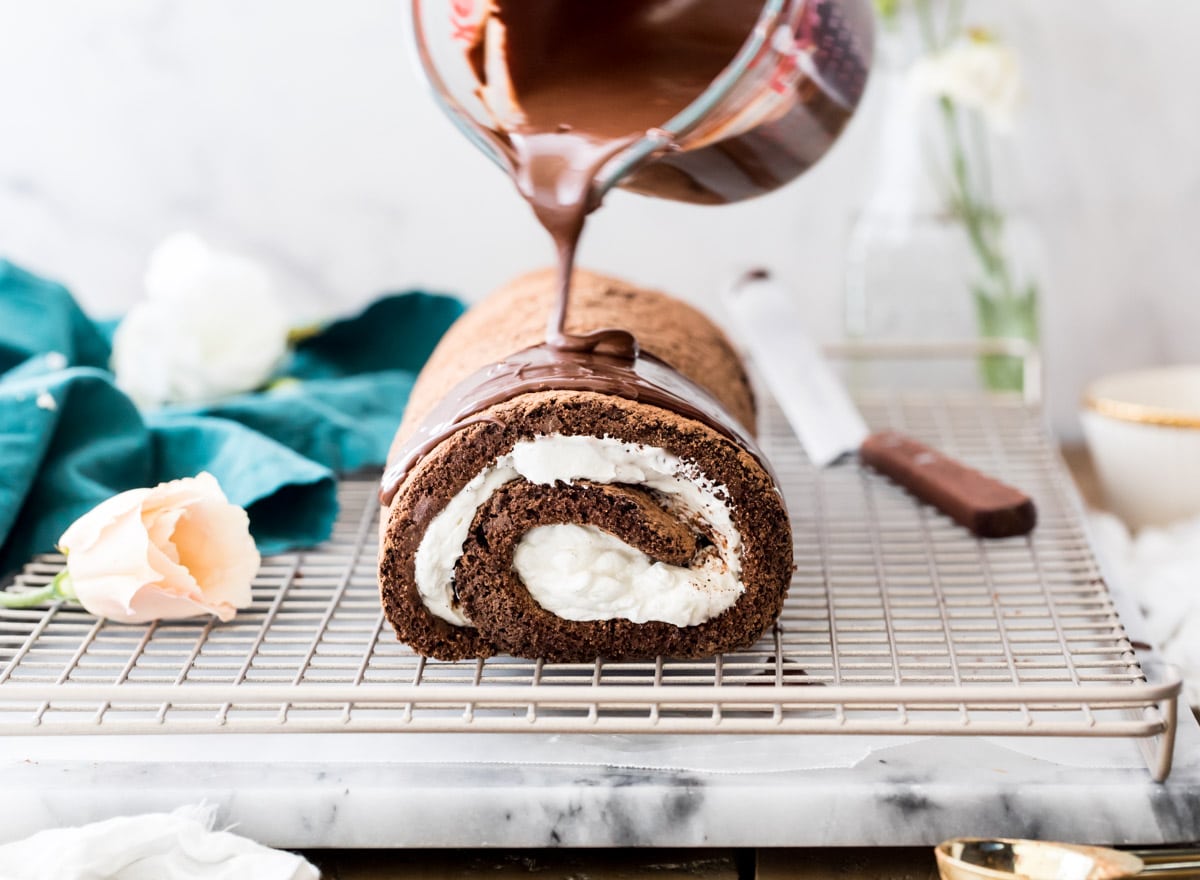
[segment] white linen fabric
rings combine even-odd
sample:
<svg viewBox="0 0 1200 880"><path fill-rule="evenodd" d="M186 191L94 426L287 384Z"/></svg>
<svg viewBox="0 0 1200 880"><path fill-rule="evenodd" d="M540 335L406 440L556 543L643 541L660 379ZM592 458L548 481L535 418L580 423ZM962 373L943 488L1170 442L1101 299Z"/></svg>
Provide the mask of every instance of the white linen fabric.
<svg viewBox="0 0 1200 880"><path fill-rule="evenodd" d="M214 830L216 808L208 805L190 805L168 813L118 817L78 827L45 830L23 840L0 846L0 877L4 880L246 880L319 880L319 872L310 862L295 854L274 850L227 831Z"/></svg>
<svg viewBox="0 0 1200 880"><path fill-rule="evenodd" d="M1134 534L1116 517L1107 513L1092 513L1091 525L1099 553L1110 566L1119 585L1134 597L1145 620L1145 633L1166 661L1179 667L1185 683L1185 696L1192 707L1200 708L1200 588L1200 516L1163 527L1147 527Z"/></svg>

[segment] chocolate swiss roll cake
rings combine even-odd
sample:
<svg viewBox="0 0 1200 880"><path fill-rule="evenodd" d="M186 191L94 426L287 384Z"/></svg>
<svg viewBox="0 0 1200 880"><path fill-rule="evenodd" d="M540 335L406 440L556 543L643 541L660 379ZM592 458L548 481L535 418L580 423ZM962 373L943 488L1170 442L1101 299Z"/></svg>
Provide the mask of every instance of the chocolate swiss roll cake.
<svg viewBox="0 0 1200 880"><path fill-rule="evenodd" d="M380 581L383 607L399 638L424 655L451 660L505 654L562 661L705 656L751 644L773 623L781 608L792 571L792 539L781 493L753 441L754 401L743 365L723 333L696 309L671 297L590 273L575 273L566 330L577 335L617 326L634 334L641 352L578 351L546 344L546 315L554 310L556 279L549 271L520 278L470 310L446 334L419 377L393 447L382 490Z"/></svg>

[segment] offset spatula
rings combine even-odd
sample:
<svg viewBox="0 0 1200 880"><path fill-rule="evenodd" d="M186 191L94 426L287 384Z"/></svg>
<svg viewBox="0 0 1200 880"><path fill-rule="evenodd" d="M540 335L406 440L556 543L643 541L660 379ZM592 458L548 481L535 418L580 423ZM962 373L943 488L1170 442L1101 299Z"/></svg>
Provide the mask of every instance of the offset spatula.
<svg viewBox="0 0 1200 880"><path fill-rule="evenodd" d="M812 461L817 467L826 467L846 455L857 453L860 461L883 474L980 537L1000 538L1026 534L1037 524L1034 502L1019 490L968 467L911 438L894 431L871 433L848 393L803 328L805 324L793 297L764 271L749 272L728 291L727 305L765 380Z"/></svg>

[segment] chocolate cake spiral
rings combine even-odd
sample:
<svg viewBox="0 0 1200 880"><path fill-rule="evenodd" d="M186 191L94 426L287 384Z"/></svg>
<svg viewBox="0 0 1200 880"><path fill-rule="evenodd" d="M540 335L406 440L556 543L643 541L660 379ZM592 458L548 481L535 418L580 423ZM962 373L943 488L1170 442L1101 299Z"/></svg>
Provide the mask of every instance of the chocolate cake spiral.
<svg viewBox="0 0 1200 880"><path fill-rule="evenodd" d="M743 366L721 330L694 308L667 295L588 273L574 274L566 331L581 336L617 326L628 330L639 350L574 352L546 345L545 319L559 292L559 282L549 270L520 278L470 310L444 337L419 378L397 435L382 492L380 583L383 607L399 638L424 655L451 660L503 653L563 661L709 655L751 644L772 624L782 605L792 569L792 539L782 497L752 438L755 403Z"/></svg>

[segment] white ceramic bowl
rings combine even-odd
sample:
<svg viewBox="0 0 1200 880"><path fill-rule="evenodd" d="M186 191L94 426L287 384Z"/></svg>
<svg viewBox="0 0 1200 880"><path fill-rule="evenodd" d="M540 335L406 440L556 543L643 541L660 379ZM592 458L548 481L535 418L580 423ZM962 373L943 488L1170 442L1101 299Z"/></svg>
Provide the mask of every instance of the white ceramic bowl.
<svg viewBox="0 0 1200 880"><path fill-rule="evenodd" d="M1144 370L1111 375L1091 383L1085 394L1081 416L1087 441L1110 507L1133 528L1162 524L1200 514L1200 365Z"/></svg>

